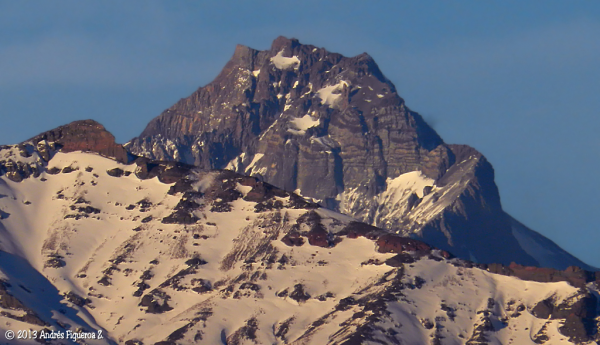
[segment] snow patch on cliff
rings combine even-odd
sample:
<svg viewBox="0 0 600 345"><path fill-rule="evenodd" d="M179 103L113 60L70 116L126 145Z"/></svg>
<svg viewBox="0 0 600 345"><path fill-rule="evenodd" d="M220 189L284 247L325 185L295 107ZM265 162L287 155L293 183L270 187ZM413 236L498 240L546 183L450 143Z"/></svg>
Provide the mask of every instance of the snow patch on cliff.
<svg viewBox="0 0 600 345"><path fill-rule="evenodd" d="M324 87L317 91L316 95L321 99L321 104L329 105L333 105L338 102L338 101L341 96L341 92L344 86L348 86L350 84L345 81L341 81L334 85Z"/></svg>
<svg viewBox="0 0 600 345"><path fill-rule="evenodd" d="M393 191L395 198L389 201L397 202L401 199L401 195L398 195L399 190L403 192L408 190L416 194L419 198L423 198L424 194L423 190L426 187L432 187L435 181L427 177L420 171L413 171L401 175L395 178L388 178L386 182L388 191Z"/></svg>
<svg viewBox="0 0 600 345"><path fill-rule="evenodd" d="M279 51L275 56L271 58L271 62L275 65L276 68L284 70L294 66L297 68L297 65L299 65L300 61L297 56L288 57L284 57L283 55L283 51Z"/></svg>
<svg viewBox="0 0 600 345"><path fill-rule="evenodd" d="M309 114L307 114L302 117L298 118L294 118L289 121L290 127L287 132L297 135L304 135L306 131L310 128L318 126L320 123L320 119L315 119ZM313 111L312 115L316 114Z"/></svg>

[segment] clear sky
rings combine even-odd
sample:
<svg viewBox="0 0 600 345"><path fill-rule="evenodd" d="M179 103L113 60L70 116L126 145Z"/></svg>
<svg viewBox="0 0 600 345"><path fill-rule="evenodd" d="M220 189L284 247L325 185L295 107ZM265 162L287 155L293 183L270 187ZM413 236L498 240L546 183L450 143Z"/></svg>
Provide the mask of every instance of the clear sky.
<svg viewBox="0 0 600 345"><path fill-rule="evenodd" d="M448 143L468 144L480 150L493 164L505 209L525 224L543 234L588 263L600 267L600 36L600 1L587 0L557 1L310 1L234 1L213 2L169 1L0 1L0 144L16 143L72 120L92 118L102 123L123 143L140 133L149 120L180 99L212 80L231 56L237 43L266 50L277 36L282 35L350 56L368 52L395 86L410 108L422 114Z"/></svg>

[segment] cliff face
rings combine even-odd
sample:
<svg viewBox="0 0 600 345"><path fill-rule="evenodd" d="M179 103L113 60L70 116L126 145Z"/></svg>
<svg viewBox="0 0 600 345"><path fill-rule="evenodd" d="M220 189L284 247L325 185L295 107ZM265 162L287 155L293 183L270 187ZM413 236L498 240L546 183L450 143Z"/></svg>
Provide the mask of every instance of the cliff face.
<svg viewBox="0 0 600 345"><path fill-rule="evenodd" d="M151 121L141 135L125 145L132 153L154 159L179 161L209 169L225 168L257 177L279 187L316 199L323 205L392 231L419 238L466 259L509 264L513 261L527 265L548 265L532 253L527 253L515 236L511 219L502 209L492 166L479 152L467 146L446 144L420 115L410 110L371 57L365 53L351 58L280 36L274 41L270 50L260 51L238 45L233 56L215 80L173 106ZM552 267L563 269L570 265L587 266L560 249L557 254L565 262L553 261ZM526 229L528 238L535 237L533 231Z"/></svg>
<svg viewBox="0 0 600 345"><path fill-rule="evenodd" d="M62 152L66 153L76 151L84 151L94 152L104 156L111 157L122 163L128 163L128 156L127 152L123 146L115 142L115 137L109 132L99 123L93 120L80 120L54 129L40 134L26 141L37 147L40 142L52 142Z"/></svg>
<svg viewBox="0 0 600 345"><path fill-rule="evenodd" d="M230 162L238 169L248 169L252 161L255 174L289 190L301 189L304 194L323 199L335 198L346 187L362 187L370 196L385 188L385 178L418 169L428 162L426 172L435 177L439 176L438 160L446 157L440 152L428 153L442 143L440 137L415 113L410 111L396 92L394 86L383 75L371 57L365 54L349 58L281 37L274 41L271 50L261 52L242 46L237 47L233 57L214 81L176 104L151 121L140 137L130 143L129 148L134 152L162 159L176 159L210 168L225 168Z"/></svg>

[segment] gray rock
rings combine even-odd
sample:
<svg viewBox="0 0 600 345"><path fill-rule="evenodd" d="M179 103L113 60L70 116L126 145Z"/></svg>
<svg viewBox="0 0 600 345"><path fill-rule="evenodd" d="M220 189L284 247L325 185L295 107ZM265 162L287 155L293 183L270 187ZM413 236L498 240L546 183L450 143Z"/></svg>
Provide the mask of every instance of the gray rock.
<svg viewBox="0 0 600 345"><path fill-rule="evenodd" d="M446 144L419 114L409 109L372 58L366 53L350 58L309 45L300 44L298 40L278 37L269 50L261 51L238 45L231 59L213 81L175 104L150 122L140 136L125 145L132 153L151 159L176 161L199 166L205 169L229 169L252 176L288 191L300 190L301 195L319 200L321 204L387 230L416 237L465 259L474 259L479 262L509 264L513 261L525 265L539 266L540 262L523 249L513 234L513 219L503 211L491 164L476 150L468 146ZM389 190L389 180L411 171L418 171L434 181L434 187L425 187L423 199L414 194L407 204L380 201L379 196ZM552 264L559 270L574 265L591 268L556 246L549 246L564 259ZM139 176L158 174L143 165ZM227 211L216 205L215 210Z"/></svg>

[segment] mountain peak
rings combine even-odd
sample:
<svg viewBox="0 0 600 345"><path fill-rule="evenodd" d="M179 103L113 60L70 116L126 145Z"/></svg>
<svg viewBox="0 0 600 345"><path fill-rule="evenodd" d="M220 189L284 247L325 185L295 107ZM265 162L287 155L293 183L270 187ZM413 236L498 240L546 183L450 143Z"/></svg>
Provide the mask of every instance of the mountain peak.
<svg viewBox="0 0 600 345"><path fill-rule="evenodd" d="M229 65L240 66L246 68L252 68L252 61L254 57L258 51L252 48L239 44L237 44L234 53L230 61L224 69L225 71Z"/></svg>
<svg viewBox="0 0 600 345"><path fill-rule="evenodd" d="M42 133L26 141L31 142L36 146L40 141L55 142L62 152L85 151L89 151L113 158L120 162L126 163L128 160L127 152L122 145L116 143L115 138L103 125L94 120L89 119L76 121L70 123Z"/></svg>
<svg viewBox="0 0 600 345"><path fill-rule="evenodd" d="M282 36L278 36L272 43L270 51L276 53L282 50L287 49L292 50L297 47L301 45L298 39L294 38L289 38Z"/></svg>
<svg viewBox="0 0 600 345"><path fill-rule="evenodd" d="M284 343L289 344L403 343L420 344L557 343L579 345L597 343L600 317L596 299L600 291L600 274L503 212L492 166L474 147L446 144L420 115L408 109L372 58L365 53L350 58L279 36L269 50L261 51L240 45L216 79L154 118L142 135L126 145L141 158L128 159L128 153L100 123L92 120L76 121L43 133L23 143L0 148L0 323L12 328L83 333L95 329L106 338L96 344Z"/></svg>
<svg viewBox="0 0 600 345"><path fill-rule="evenodd" d="M213 81L177 103L152 120L141 135L125 145L135 154L157 160L172 160L200 166L204 169L228 169L258 178L285 190L296 191L328 207L390 231L418 237L459 257L485 263L509 263L513 261L525 265L549 265L563 269L570 265L585 265L556 248L552 249L562 263L550 262L538 252L527 252L523 247L529 238L537 239L531 230L525 228L519 238L515 237L510 217L502 209L492 166L479 152L468 146L446 144L418 113L410 110L370 55L365 52L351 58L310 45L301 44L297 39L280 36L274 40L269 50L260 51L238 44L232 58Z"/></svg>

